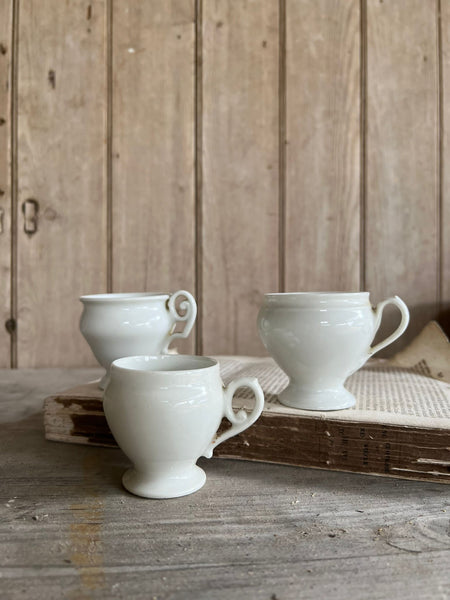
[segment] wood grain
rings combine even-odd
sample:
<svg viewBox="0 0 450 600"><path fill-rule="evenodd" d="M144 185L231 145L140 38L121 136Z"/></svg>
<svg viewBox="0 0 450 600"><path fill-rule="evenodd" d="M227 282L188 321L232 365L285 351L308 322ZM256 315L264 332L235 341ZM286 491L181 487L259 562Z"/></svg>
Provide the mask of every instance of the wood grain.
<svg viewBox="0 0 450 600"><path fill-rule="evenodd" d="M96 0L88 4L81 0L65 3L55 0L35 0L20 4L19 26L18 169L19 184L18 267L18 361L20 366L96 364L77 328L81 307L78 298L79 294L106 291L106 277L105 112L106 106L105 49L105 0ZM30 198L39 202L38 229L34 235L26 235L21 205Z"/></svg>
<svg viewBox="0 0 450 600"><path fill-rule="evenodd" d="M360 9L358 0L287 0L286 11L287 56L286 61L286 232L285 253L286 291L358 291L360 287L360 31Z"/></svg>
<svg viewBox="0 0 450 600"><path fill-rule="evenodd" d="M202 260L203 352L211 354L262 354L264 350L257 333L256 318L263 293L278 290L278 2L273 0L262 2L251 0L236 2L229 0L213 0L204 3L203 26L203 201Z"/></svg>
<svg viewBox="0 0 450 600"><path fill-rule="evenodd" d="M83 365L96 363L78 331L79 295L84 292L187 289L198 296L200 307L197 351L212 354L263 354L254 321L264 292L279 290L370 290L373 303L398 293L412 309L410 330L385 353L396 353L434 317L450 332L450 91L450 5L444 0L157 0L99 0L65 3L52 0L0 3L0 120L0 203L4 225L0 238L0 366L11 364L11 339L4 326L13 311L18 318L12 356L21 365ZM31 197L39 202L38 233L26 236L21 205ZM17 88L11 82L12 6L16 7L18 19ZM18 169L11 165L11 113L18 114ZM387 314L379 338L394 328L398 317L394 309ZM194 351L195 335L178 347L185 352ZM11 181L18 182L11 215ZM18 90L18 104L11 107L11 89Z"/></svg>
<svg viewBox="0 0 450 600"><path fill-rule="evenodd" d="M397 293L411 309L411 324L406 334L388 350L392 353L407 343L437 313L439 290L439 225L438 214L439 198L438 175L438 92L437 17L435 0L388 1L368 0L367 7L368 50L367 54L367 190L365 232L366 238L365 270L367 287L375 302ZM387 315L379 335L383 336L394 328L399 316L394 311Z"/></svg>
<svg viewBox="0 0 450 600"><path fill-rule="evenodd" d="M441 283L441 309L444 313L443 317L447 335L450 335L450 4L444 0L441 4L441 39L442 63L441 115L442 119L441 126L442 143L441 168L441 188L442 202L440 219L441 217L441 245L440 249L441 257L441 271L440 275Z"/></svg>
<svg viewBox="0 0 450 600"><path fill-rule="evenodd" d="M379 600L384 598L434 600L445 597L450 584L448 565L450 558L448 527L449 498L447 486L433 484L230 460L199 460L208 477L204 488L191 496L165 501L150 501L125 493L119 480L129 464L121 451L46 442L42 434L42 414L20 416L20 402L16 402L16 421L0 425L0 451L2 458L2 485L0 509L0 572L3 596L12 600L62 598L170 598L176 600L240 600L245 597L257 600L303 600L360 598ZM3 383L17 398L23 397L39 412L43 394L74 384L77 371L68 372L65 382L59 370L24 374L20 371L0 372L0 423L3 415L3 403L12 400ZM79 372L79 383L86 380L86 372Z"/></svg>
<svg viewBox="0 0 450 600"><path fill-rule="evenodd" d="M113 252L112 279L114 291L175 291L182 288L195 293L194 108L195 21L194 0L177 0L173 2L160 0L153 2L113 2L113 172L113 225L112 234ZM193 350L195 335L191 334L190 339L178 345L185 351Z"/></svg>
<svg viewBox="0 0 450 600"><path fill-rule="evenodd" d="M12 73L11 69L12 57L12 30L13 26L12 17L13 10L11 1L0 2L0 283L0 367L6 367L11 365L11 338L5 326L6 321L11 317L11 115Z"/></svg>

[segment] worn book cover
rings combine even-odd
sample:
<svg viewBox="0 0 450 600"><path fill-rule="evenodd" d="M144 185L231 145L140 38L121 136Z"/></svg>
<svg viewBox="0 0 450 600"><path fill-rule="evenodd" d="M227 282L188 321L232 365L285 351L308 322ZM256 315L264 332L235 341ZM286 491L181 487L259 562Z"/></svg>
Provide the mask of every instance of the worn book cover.
<svg viewBox="0 0 450 600"><path fill-rule="evenodd" d="M356 396L357 404L351 409L328 412L305 411L286 407L278 403L278 394L288 383L287 377L271 358L243 357L217 357L225 385L236 377L256 376L259 380L265 393L265 408L259 420L243 433L226 441L215 449L215 456L263 461L284 464L446 482L450 481L450 345L437 324L432 321L409 347L390 360L372 360L347 380L346 387ZM92 382L46 399L44 421L47 440L109 446L115 444L103 414L101 394L96 382ZM235 408L250 408L253 400L249 389L238 390L234 403ZM222 428L228 427L224 420Z"/></svg>

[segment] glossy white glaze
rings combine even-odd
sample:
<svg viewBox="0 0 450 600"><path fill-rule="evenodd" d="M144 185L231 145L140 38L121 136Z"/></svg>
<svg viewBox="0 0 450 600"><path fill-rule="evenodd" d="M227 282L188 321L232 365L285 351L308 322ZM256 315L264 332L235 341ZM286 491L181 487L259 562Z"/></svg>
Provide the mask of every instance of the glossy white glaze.
<svg viewBox="0 0 450 600"><path fill-rule="evenodd" d="M363 365L369 357L397 339L405 330L409 321L409 312L404 302L396 296L383 301L374 310L370 304L368 292L352 293L307 293L294 293L266 294L258 316L258 329L263 342L269 353L290 378L289 386L280 394L280 401L288 406L312 410L334 410L348 408L355 404L355 398L344 387L344 380ZM381 322L383 308L389 303L396 304L403 317L397 330L374 348L369 347Z"/></svg>
<svg viewBox="0 0 450 600"><path fill-rule="evenodd" d="M110 428L118 444L135 466L123 475L123 485L131 492L140 496L152 498L168 498L182 496L202 488L206 478L204 471L197 466L196 462L200 456L211 457L215 447L226 439L241 432L255 422L261 413L264 405L263 391L255 378L242 378L231 382L227 388L223 387L217 362L207 357L179 355L139 356L123 358L113 362L109 381L104 392L104 411ZM232 410L232 396L238 387L250 387L256 396L254 410L249 415L243 410L236 413ZM212 441L224 416L231 421L232 427Z"/></svg>
<svg viewBox="0 0 450 600"><path fill-rule="evenodd" d="M100 294L83 296L79 299L84 304L80 322L80 329L97 360L107 371L100 384L100 388L104 388L109 375L109 367L113 360L127 356L148 354L155 355L168 352L168 347L174 339L188 337L194 324L197 312L196 301L188 291L180 290L173 294L137 293ZM183 332L173 332L178 321L186 322ZM184 314L177 313L176 303L179 298L184 298L179 305Z"/></svg>

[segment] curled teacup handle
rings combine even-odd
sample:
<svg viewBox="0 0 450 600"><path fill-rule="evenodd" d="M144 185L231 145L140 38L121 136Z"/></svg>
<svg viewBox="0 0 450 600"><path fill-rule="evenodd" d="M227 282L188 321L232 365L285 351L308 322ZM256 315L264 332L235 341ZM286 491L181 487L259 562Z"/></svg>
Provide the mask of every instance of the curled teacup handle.
<svg viewBox="0 0 450 600"><path fill-rule="evenodd" d="M248 378L240 378L232 381L224 390L224 416L232 423L232 427L217 437L216 440L209 445L203 454L207 458L211 458L213 451L219 444L243 431L252 425L259 417L264 407L264 394L262 389L256 378L252 377ZM251 413L249 415L243 408L237 412L234 412L232 406L233 397L237 389L243 387L249 387L255 393L255 404Z"/></svg>
<svg viewBox="0 0 450 600"><path fill-rule="evenodd" d="M184 290L179 290L171 295L167 301L167 309L175 321L172 330L164 347L161 353L167 353L169 346L175 338L187 338L191 331L195 321L197 313L197 305L193 296L188 292ZM177 322L186 322L183 332L174 332L175 327ZM184 314L180 314L177 309L176 302L180 297L184 297L185 299L181 301L179 308L184 311Z"/></svg>
<svg viewBox="0 0 450 600"><path fill-rule="evenodd" d="M377 332L381 323L383 310L387 304L393 304L397 306L401 313L401 320L400 324L395 331L384 340L373 347L369 351L369 356L371 356L392 343L403 334L408 325L410 316L409 311L406 305L398 296L394 296L383 301L378 304L375 309L375 323L374 334Z"/></svg>

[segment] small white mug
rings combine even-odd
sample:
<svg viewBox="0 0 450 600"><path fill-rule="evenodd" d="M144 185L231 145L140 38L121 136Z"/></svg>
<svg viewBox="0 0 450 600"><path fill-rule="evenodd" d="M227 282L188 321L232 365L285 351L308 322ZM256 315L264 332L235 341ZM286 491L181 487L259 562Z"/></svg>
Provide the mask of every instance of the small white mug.
<svg viewBox="0 0 450 600"><path fill-rule="evenodd" d="M127 356L140 355L154 355L167 353L169 346L175 338L188 338L196 319L197 307L194 297L187 291L181 290L172 294L156 293L117 293L86 295L80 297L83 307L80 323L80 329L98 362L107 370L99 385L100 389L104 389L109 376L109 367L113 360ZM179 321L186 323L183 332L173 332ZM185 313L181 314L177 311L176 301L184 297L179 306Z"/></svg>
<svg viewBox="0 0 450 600"><path fill-rule="evenodd" d="M325 411L348 408L355 405L355 397L343 387L345 379L363 365L371 356L397 339L406 330L409 320L409 312L404 302L397 296L380 302L374 310L370 304L368 292L350 293L282 293L266 294L258 316L258 329L266 349L290 378L290 383L280 394L279 399L281 403L294 408ZM396 331L374 347L369 347L381 323L383 309L388 304L395 304L401 312L401 322Z"/></svg>
<svg viewBox="0 0 450 600"><path fill-rule="evenodd" d="M104 393L104 412L110 428L118 444L133 463L133 467L125 472L122 481L125 488L134 494L150 498L169 498L183 496L196 491L204 485L206 478L204 471L195 464L200 456L211 457L214 449L220 443L244 430L254 423L261 413L264 405L264 394L256 378L242 378L234 380L225 388L220 377L219 364L209 357L181 355L163 355L159 356L137 356L118 359L112 363L110 379ZM250 387L255 395L255 406L249 415L244 409L235 413L232 408L232 397L239 387ZM227 418L232 424L231 428L214 438L223 417Z"/></svg>

